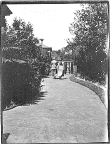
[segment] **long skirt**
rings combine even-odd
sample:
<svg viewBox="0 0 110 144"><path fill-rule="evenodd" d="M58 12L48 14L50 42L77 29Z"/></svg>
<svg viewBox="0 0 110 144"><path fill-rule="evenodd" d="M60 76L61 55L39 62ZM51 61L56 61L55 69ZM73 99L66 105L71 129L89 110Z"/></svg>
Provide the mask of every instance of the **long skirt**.
<svg viewBox="0 0 110 144"><path fill-rule="evenodd" d="M59 69L58 72L57 76L58 74L58 78L59 77L63 76L63 69Z"/></svg>

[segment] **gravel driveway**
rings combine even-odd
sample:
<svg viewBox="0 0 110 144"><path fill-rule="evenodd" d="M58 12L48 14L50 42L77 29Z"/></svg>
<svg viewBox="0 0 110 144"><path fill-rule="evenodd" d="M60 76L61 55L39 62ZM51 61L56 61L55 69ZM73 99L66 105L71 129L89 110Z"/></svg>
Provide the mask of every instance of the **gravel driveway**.
<svg viewBox="0 0 110 144"><path fill-rule="evenodd" d="M44 80L42 89L43 95L37 104L33 105L24 106L20 106L10 110L3 112L4 133L11 133L7 141L9 143L39 143L43 142L52 143L59 143L57 142L66 143L74 143L97 142L107 142L107 112L105 108L99 98L94 92L87 88L77 83L72 82L68 79L70 75L66 75L62 80L56 79L51 78L53 77L45 78Z"/></svg>

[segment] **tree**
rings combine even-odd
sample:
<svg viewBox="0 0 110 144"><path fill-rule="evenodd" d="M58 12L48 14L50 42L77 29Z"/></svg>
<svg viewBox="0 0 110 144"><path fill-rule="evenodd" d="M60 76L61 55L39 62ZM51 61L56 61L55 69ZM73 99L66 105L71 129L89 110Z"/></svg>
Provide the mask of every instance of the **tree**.
<svg viewBox="0 0 110 144"><path fill-rule="evenodd" d="M38 39L34 37L33 32L33 28L31 24L30 23L26 24L22 19L17 20L19 19L15 18L12 25L13 26L9 26L7 23L7 26L2 34L2 47L6 49L6 47L7 49L8 47L7 52L8 53L4 54L8 56L9 51L11 52L9 53L13 53L7 58L11 57L10 56L14 58L25 59L30 58L28 59L32 58L36 58L39 57L40 52L40 48L37 46L35 45L40 42L39 41ZM10 50L10 48L12 48L13 46L13 49ZM15 49L16 47L17 49L17 50Z"/></svg>
<svg viewBox="0 0 110 144"><path fill-rule="evenodd" d="M61 60L63 60L65 56L68 56L66 55L71 56L70 52L68 51L66 47L63 47L63 48L56 51L55 51L59 56Z"/></svg>
<svg viewBox="0 0 110 144"><path fill-rule="evenodd" d="M67 43L70 48L75 50L77 54L76 61L78 68L79 72L84 76L86 76L89 78L88 79L102 83L105 81L105 76L107 72L107 60L106 62L107 57L106 53L107 45L106 47L107 37L107 33L108 29L107 26L108 12L108 8L106 3L96 3L94 4L82 5L82 10L80 10L76 11L75 15L74 22L70 24L69 30L72 35L74 35L73 41ZM105 67L104 65L105 63Z"/></svg>
<svg viewBox="0 0 110 144"><path fill-rule="evenodd" d="M7 27L4 29L2 29L2 57L6 59L7 61L2 62L2 87L3 91L2 98L2 109L3 111L6 107L10 107L13 101L16 105L22 105L28 103L32 103L35 98L39 97L40 87L41 78L42 78L40 69L41 67L42 59L40 47L36 46L37 43L39 43L38 39L34 37L32 25L30 23L26 24L23 20L19 19L18 21L15 17L12 27L7 24Z"/></svg>

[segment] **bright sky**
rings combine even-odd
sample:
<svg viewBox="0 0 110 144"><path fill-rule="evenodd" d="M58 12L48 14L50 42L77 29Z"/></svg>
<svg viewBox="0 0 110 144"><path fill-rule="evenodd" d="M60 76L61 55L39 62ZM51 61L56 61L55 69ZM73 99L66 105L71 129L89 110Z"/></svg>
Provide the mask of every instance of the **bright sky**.
<svg viewBox="0 0 110 144"><path fill-rule="evenodd" d="M12 12L12 13L14 13L9 16L7 16L7 20L10 26L12 24L14 16L15 17L20 18L24 20L26 23L30 22L33 26L34 31L34 35L39 38L43 38L44 40L44 45L51 47L52 47L53 50L57 50L67 45L66 39L71 38L72 36L69 32L69 27L71 22L73 22L74 15L73 13L77 10L81 8L80 5L81 4L15 4L11 5L9 4L8 6Z"/></svg>

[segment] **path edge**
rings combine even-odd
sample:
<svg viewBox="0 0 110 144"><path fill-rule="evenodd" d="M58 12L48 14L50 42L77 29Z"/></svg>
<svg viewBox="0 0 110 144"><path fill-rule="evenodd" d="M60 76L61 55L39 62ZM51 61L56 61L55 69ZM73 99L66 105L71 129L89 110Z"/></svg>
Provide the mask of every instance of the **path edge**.
<svg viewBox="0 0 110 144"><path fill-rule="evenodd" d="M87 81L85 81L81 79L79 79L73 75L72 74L69 78L69 80L73 82L78 83L88 88L94 92L99 96L99 98L105 107L106 109L106 104L105 100L104 96L105 98L105 93L103 89Z"/></svg>

